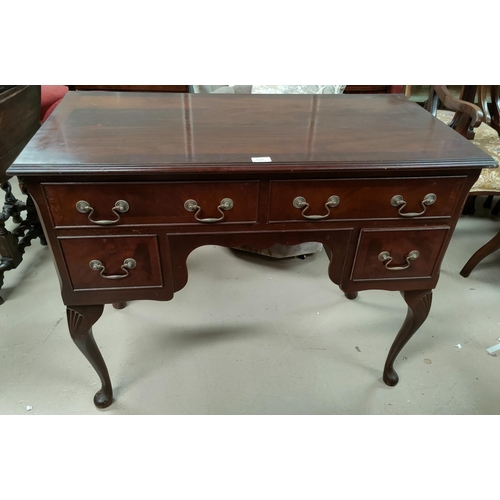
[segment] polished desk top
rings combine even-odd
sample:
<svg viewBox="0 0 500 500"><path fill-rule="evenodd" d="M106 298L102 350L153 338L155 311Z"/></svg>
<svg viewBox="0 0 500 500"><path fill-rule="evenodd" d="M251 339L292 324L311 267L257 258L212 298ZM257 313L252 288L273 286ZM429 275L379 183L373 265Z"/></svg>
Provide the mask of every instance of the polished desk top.
<svg viewBox="0 0 500 500"><path fill-rule="evenodd" d="M401 95L215 95L87 92L69 92L9 171L11 175L36 175L42 173L95 173L168 172L172 173L209 172L215 168L228 173L301 171L308 172L327 170L336 171L376 168L382 166L389 169L451 167L489 167L497 165L493 159L417 105ZM252 157L271 157L272 163L252 163Z"/></svg>

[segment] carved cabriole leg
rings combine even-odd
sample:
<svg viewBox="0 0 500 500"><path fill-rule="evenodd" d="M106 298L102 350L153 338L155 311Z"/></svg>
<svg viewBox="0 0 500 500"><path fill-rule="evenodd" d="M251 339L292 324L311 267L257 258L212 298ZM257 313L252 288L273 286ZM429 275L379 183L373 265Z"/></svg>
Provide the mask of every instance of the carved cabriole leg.
<svg viewBox="0 0 500 500"><path fill-rule="evenodd" d="M408 306L408 311L405 320L392 345L388 355L384 369L383 378L384 382L390 386L394 386L398 383L399 378L393 367L394 362L397 356L405 345L426 319L430 310L432 299L432 290L422 290L418 291L410 291L402 292L403 297Z"/></svg>
<svg viewBox="0 0 500 500"><path fill-rule="evenodd" d="M112 403L112 387L107 368L100 352L95 342L92 331L92 327L102 314L104 305L92 305L90 306L75 306L67 307L67 317L70 334L74 342L96 371L102 382L102 387L96 394L94 398L94 404L99 408L106 408Z"/></svg>
<svg viewBox="0 0 500 500"><path fill-rule="evenodd" d="M491 240L478 250L473 255L466 264L460 272L460 275L464 277L468 277L477 264L485 258L500 248L500 233L499 233L491 239Z"/></svg>

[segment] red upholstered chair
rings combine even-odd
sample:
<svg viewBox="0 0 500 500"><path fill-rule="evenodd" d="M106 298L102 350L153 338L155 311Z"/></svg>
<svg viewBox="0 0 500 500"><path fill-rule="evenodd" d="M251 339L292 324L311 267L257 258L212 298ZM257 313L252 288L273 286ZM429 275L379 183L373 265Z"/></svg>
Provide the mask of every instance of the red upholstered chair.
<svg viewBox="0 0 500 500"><path fill-rule="evenodd" d="M43 123L54 110L68 91L68 87L60 85L41 85L41 104L40 121Z"/></svg>

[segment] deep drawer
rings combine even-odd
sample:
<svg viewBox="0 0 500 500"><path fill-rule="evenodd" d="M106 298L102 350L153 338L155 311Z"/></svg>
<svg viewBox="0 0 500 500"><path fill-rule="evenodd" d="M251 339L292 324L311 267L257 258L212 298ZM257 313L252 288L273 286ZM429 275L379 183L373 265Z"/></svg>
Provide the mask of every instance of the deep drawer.
<svg viewBox="0 0 500 500"><path fill-rule="evenodd" d="M443 217L451 217L457 205L466 177L428 177L424 178L352 179L327 180L271 181L268 221L272 222L289 221L304 222L314 220L326 221L340 219L397 219ZM324 207L333 195L339 198L336 206ZM295 206L293 201L301 196L309 206ZM435 195L435 201L428 203L433 197L425 198L431 194ZM395 206L394 197L401 197Z"/></svg>
<svg viewBox="0 0 500 500"><path fill-rule="evenodd" d="M59 237L59 241L74 289L128 288L135 287L162 287L162 277L157 239L156 235L128 236L84 237Z"/></svg>
<svg viewBox="0 0 500 500"><path fill-rule="evenodd" d="M449 235L449 227L438 226L440 227L411 229L402 228L386 229L363 229L360 233L352 274L352 280L357 281L384 280L392 280L413 278L418 279L426 279L431 278L443 254L443 247Z"/></svg>
<svg viewBox="0 0 500 500"><path fill-rule="evenodd" d="M195 219L223 219L210 224L249 222L257 221L259 185L258 181L239 182L216 182L98 183L85 183L43 184L43 188L55 227L86 226L98 227L104 225L113 226L151 224L206 224ZM202 210L187 211L184 204L189 200L194 200ZM218 208L224 199L232 199L233 205L230 209ZM118 201L125 201L128 206L123 210L124 205ZM93 213L85 209L87 205L93 209ZM87 202L79 205L80 210L76 207L79 201ZM89 215L94 222L89 221Z"/></svg>

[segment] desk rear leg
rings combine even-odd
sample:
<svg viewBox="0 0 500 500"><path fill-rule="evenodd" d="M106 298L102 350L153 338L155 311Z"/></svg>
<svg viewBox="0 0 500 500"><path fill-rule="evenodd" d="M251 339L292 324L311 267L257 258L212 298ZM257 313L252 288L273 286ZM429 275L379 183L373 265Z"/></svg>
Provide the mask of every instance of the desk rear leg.
<svg viewBox="0 0 500 500"><path fill-rule="evenodd" d="M97 408L107 408L112 402L112 387L107 367L94 339L92 330L92 326L96 323L103 313L104 305L91 305L89 306L75 306L67 307L67 317L70 334L74 342L96 371L102 382L102 387L96 394L94 398L94 403Z"/></svg>
<svg viewBox="0 0 500 500"><path fill-rule="evenodd" d="M464 277L468 277L473 269L485 258L494 252L500 249L500 233L499 233L491 239L491 240L478 250L474 254L468 261L460 272L460 275Z"/></svg>
<svg viewBox="0 0 500 500"><path fill-rule="evenodd" d="M390 349L384 369L383 378L384 382L390 386L394 386L398 383L399 378L393 367L394 362L397 356L409 340L424 322L428 315L430 310L432 299L432 290L422 290L418 291L410 291L402 292L403 297L408 306L408 311L405 320Z"/></svg>

